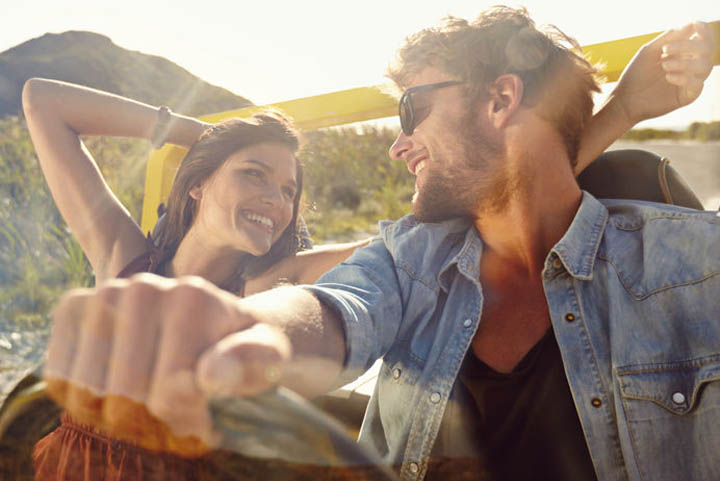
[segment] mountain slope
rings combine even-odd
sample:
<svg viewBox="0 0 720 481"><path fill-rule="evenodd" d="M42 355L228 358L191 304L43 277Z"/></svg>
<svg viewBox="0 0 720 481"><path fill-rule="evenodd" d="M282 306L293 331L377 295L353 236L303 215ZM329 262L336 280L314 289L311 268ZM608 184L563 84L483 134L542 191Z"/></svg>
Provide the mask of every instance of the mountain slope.
<svg viewBox="0 0 720 481"><path fill-rule="evenodd" d="M69 31L59 34L47 34L23 43L0 54L0 116L13 115L19 113L22 86L27 79L33 77L44 77L76 83L123 95L155 105L168 105L175 111L194 116L253 105L250 101L227 90L209 84L165 58L128 50L116 45L107 37L96 33L80 31Z"/></svg>

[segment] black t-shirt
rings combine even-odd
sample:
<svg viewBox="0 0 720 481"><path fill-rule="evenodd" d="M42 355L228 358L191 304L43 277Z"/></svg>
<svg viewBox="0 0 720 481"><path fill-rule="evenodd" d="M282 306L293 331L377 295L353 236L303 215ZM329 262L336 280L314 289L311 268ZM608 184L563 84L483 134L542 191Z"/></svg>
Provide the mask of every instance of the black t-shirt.
<svg viewBox="0 0 720 481"><path fill-rule="evenodd" d="M470 480L497 481L551 480L556 481L597 480L565 374L560 352L553 334L551 329L527 354L511 373L498 373L476 357L471 349L466 356L450 399L431 458L426 479L430 481Z"/></svg>

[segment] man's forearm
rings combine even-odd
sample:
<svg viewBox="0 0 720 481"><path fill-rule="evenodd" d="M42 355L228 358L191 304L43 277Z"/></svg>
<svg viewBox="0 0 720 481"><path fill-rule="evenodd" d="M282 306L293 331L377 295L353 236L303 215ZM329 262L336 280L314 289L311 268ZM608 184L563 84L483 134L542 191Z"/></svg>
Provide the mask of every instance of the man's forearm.
<svg viewBox="0 0 720 481"><path fill-rule="evenodd" d="M282 287L248 297L240 301L244 309L255 313L256 318L262 322L279 328L290 340L291 348L291 359L283 368L279 383L307 397L314 397L330 390L334 385L342 369L345 356L345 336L341 321L333 310L324 305L311 293L303 289L295 287Z"/></svg>
<svg viewBox="0 0 720 481"><path fill-rule="evenodd" d="M589 123L584 130L579 149L577 163L575 169L576 176L581 172L610 146L614 142L633 127L634 123L629 119L620 102L616 101L615 97L612 94L604 105L591 119Z"/></svg>

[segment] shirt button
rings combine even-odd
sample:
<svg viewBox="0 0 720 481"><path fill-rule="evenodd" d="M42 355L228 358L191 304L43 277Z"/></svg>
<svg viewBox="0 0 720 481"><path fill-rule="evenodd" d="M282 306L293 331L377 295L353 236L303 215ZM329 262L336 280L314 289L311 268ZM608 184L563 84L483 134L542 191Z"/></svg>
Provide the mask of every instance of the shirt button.
<svg viewBox="0 0 720 481"><path fill-rule="evenodd" d="M686 399L684 395L680 392L677 392L672 395L672 399L675 404L684 404Z"/></svg>
<svg viewBox="0 0 720 481"><path fill-rule="evenodd" d="M413 462L409 464L409 467L410 471L415 474L418 473L419 469L419 465L417 463Z"/></svg>
<svg viewBox="0 0 720 481"><path fill-rule="evenodd" d="M392 373L394 379L399 379L401 376L401 369L397 368L395 368Z"/></svg>
<svg viewBox="0 0 720 481"><path fill-rule="evenodd" d="M562 265L562 264L559 258L555 257L552 262L552 266L556 269L560 269Z"/></svg>
<svg viewBox="0 0 720 481"><path fill-rule="evenodd" d="M441 400L441 396L438 392L434 392L430 397L430 400L431 402L436 404L437 403Z"/></svg>
<svg viewBox="0 0 720 481"><path fill-rule="evenodd" d="M567 313L565 316L565 320L568 322L572 322L576 319L575 315L571 313Z"/></svg>
<svg viewBox="0 0 720 481"><path fill-rule="evenodd" d="M596 408L598 408L602 405L602 401L598 398L593 398L591 401L591 405Z"/></svg>
<svg viewBox="0 0 720 481"><path fill-rule="evenodd" d="M470 319L466 319L463 321L463 325L466 329L467 328L471 327L472 323L472 320Z"/></svg>

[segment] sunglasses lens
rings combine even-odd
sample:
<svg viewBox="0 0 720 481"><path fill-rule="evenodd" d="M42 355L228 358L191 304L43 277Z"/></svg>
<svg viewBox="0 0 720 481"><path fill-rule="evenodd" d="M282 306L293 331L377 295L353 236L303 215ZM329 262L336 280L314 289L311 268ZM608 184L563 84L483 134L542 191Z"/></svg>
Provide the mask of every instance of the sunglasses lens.
<svg viewBox="0 0 720 481"><path fill-rule="evenodd" d="M399 114L401 126L403 133L407 136L412 135L414 129L413 120L413 113L410 95L404 94L401 99L399 105Z"/></svg>

